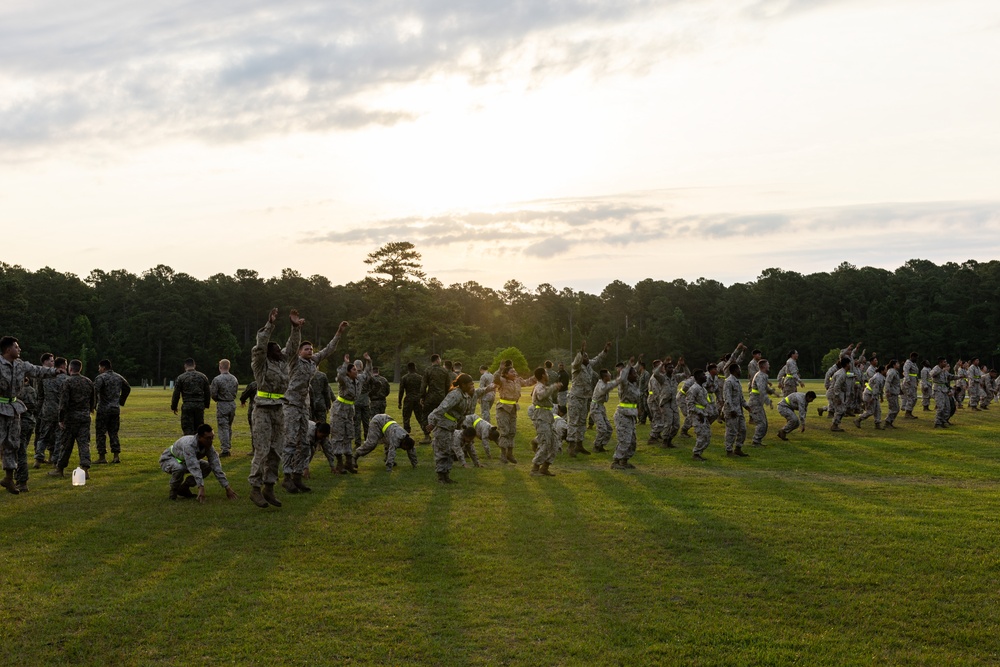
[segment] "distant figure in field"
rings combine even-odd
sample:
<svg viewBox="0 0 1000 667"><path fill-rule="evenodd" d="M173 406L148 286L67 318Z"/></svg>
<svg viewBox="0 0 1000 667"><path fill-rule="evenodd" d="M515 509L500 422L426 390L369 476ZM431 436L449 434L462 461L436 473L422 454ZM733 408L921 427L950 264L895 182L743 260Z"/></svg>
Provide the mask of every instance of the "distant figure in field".
<svg viewBox="0 0 1000 667"><path fill-rule="evenodd" d="M768 377L769 363L767 359L758 359L757 364L758 370L751 379L750 388L749 409L754 425L754 432L751 442L752 447L764 447L763 440L767 433L769 424L764 405L770 390Z"/></svg>
<svg viewBox="0 0 1000 667"><path fill-rule="evenodd" d="M557 382L550 385L549 375L544 368L537 368L534 372L535 385L532 391L531 402L533 408L532 421L535 428L538 448L534 455L531 475L554 476L548 468L555 459L556 451L556 441L553 429L554 423L553 411L555 398L563 386Z"/></svg>
<svg viewBox="0 0 1000 667"><path fill-rule="evenodd" d="M196 431L198 426L204 423L204 412L210 405L211 398L210 383L206 375L196 370L195 359L189 358L184 361L184 371L175 381L171 402L171 409L176 415L178 411L178 404L182 401L180 409L182 431L186 435L193 435Z"/></svg>
<svg viewBox="0 0 1000 667"><path fill-rule="evenodd" d="M407 433L411 433L411 417L415 416L419 425L422 429L425 422L421 414L421 389L422 381L421 377L416 371L415 363L407 362L407 373L401 378L398 393L398 409L402 410L403 428Z"/></svg>
<svg viewBox="0 0 1000 667"><path fill-rule="evenodd" d="M380 374L380 369L377 367L373 367L369 386L370 410L372 415L385 414L387 409L387 398L391 392L390 384L387 378ZM370 430L370 426L366 431Z"/></svg>
<svg viewBox="0 0 1000 667"><path fill-rule="evenodd" d="M888 409L888 414L884 422L885 428L896 429L894 422L900 411L900 397L902 390L902 379L900 373L900 367L898 359L891 359L886 366L885 381L885 394L887 399Z"/></svg>
<svg viewBox="0 0 1000 667"><path fill-rule="evenodd" d="M232 426L235 419L236 407L235 403L239 390L239 383L237 377L230 372L231 362L227 359L221 359L218 364L219 374L210 382L210 397L216 404L217 429L221 448L220 457L227 457L231 456L232 438Z"/></svg>
<svg viewBox="0 0 1000 667"><path fill-rule="evenodd" d="M107 464L105 438L109 441L113 458L111 462L115 464L120 463L121 446L119 437L120 423L120 408L124 406L132 388L124 377L113 371L110 360L104 358L98 365L99 373L94 382L94 388L97 394L96 426L96 444L99 457L95 464Z"/></svg>
<svg viewBox="0 0 1000 667"><path fill-rule="evenodd" d="M611 465L612 469L631 469L635 466L628 461L636 454L637 439L635 430L638 417L638 403L640 399L637 364L633 357L621 370L618 377L619 404L614 414L614 422L616 431L617 445L614 455L614 459Z"/></svg>
<svg viewBox="0 0 1000 667"><path fill-rule="evenodd" d="M750 408L744 397L741 380L741 367L736 363L728 365L728 375L723 386L723 401L722 406L726 426L725 435L725 447L728 456L744 457L748 456L742 449L746 439L747 427L744 410Z"/></svg>
<svg viewBox="0 0 1000 667"><path fill-rule="evenodd" d="M479 387L487 390L480 399L480 414L483 419L491 421L491 409L495 399L494 376L489 370L488 366L484 365L480 367L480 380Z"/></svg>

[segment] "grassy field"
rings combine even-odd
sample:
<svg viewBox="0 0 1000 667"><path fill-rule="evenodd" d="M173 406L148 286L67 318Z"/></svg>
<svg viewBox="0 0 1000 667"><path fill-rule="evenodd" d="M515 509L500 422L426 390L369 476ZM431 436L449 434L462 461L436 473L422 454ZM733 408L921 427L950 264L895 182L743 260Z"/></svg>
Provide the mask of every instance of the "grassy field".
<svg viewBox="0 0 1000 667"><path fill-rule="evenodd" d="M691 460L689 439L672 451L644 445L649 426L641 427L636 471L610 471L610 454L556 459L554 479L528 476L531 426L522 410L517 446L520 464L454 471L452 487L436 484L429 445L419 446L420 467L386 474L377 453L362 460L358 476L331 476L324 463L313 467L312 494L280 495L285 507L260 511L247 498L249 435L244 412L238 411L235 456L223 462L241 499L228 502L214 478L207 481L208 502L170 501L157 458L180 433L165 390L135 390L123 415L123 465L95 467L85 488L32 472L29 494L0 496L2 535L0 654L10 664L361 664L546 665L641 664L968 665L1000 662L998 582L1000 459L996 435L1000 411L956 414L954 430L932 430L932 412L885 433L845 422L846 433L830 433L828 420L810 416L806 431L781 444L774 435L783 420L773 411L767 449L748 449L750 459L726 458L718 425L705 464Z"/></svg>

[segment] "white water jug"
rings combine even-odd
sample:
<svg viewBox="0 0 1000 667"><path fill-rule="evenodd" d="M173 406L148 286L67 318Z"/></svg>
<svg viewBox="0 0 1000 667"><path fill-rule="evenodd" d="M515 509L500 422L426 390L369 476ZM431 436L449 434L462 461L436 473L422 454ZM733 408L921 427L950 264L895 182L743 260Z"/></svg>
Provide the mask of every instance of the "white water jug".
<svg viewBox="0 0 1000 667"><path fill-rule="evenodd" d="M84 486L86 482L86 471L81 467L77 467L72 474L72 486Z"/></svg>

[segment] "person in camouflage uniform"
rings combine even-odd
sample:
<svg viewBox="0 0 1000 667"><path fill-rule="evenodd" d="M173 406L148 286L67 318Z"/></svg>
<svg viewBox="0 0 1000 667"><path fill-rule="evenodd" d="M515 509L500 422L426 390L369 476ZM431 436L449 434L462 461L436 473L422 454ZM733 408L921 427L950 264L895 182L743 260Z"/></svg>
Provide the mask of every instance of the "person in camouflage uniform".
<svg viewBox="0 0 1000 667"><path fill-rule="evenodd" d="M700 461L704 461L703 453L709 446L711 442L711 424L717 419L716 406L711 394L706 389L705 385L707 380L705 372L698 368L690 379L691 383L685 394L688 407L688 419L693 422L695 433L695 442L692 458Z"/></svg>
<svg viewBox="0 0 1000 667"><path fill-rule="evenodd" d="M726 427L724 440L727 456L745 457L749 456L742 450L746 439L747 428L744 410L750 408L744 397L740 379L741 369L739 365L734 363L728 366L728 375L723 385L723 408Z"/></svg>
<svg viewBox="0 0 1000 667"><path fill-rule="evenodd" d="M920 379L920 369L917 363L919 356L917 352L911 352L908 358L903 365L901 381L903 398L902 403L902 407L905 419L917 418L913 414L913 410L916 406L918 382Z"/></svg>
<svg viewBox="0 0 1000 667"><path fill-rule="evenodd" d="M611 341L607 342L602 351L592 358L588 356L586 349L586 341L584 340L579 351L571 363L571 381L567 403L568 414L567 419L569 428L567 437L569 452L574 457L577 453L586 454L591 454L583 445L587 426L588 412L589 408L588 403L592 396L598 376L593 367L600 365L611 348Z"/></svg>
<svg viewBox="0 0 1000 667"><path fill-rule="evenodd" d="M96 408L96 397L93 381L81 374L82 361L75 359L69 362L69 377L64 385L60 399L59 412L60 424L63 430L60 445L60 459L48 474L52 476L63 477L75 443L78 447L80 467L87 471L88 478L91 465L90 448L90 438L91 414Z"/></svg>
<svg viewBox="0 0 1000 667"><path fill-rule="evenodd" d="M230 372L231 362L227 359L221 359L218 364L219 374L210 382L210 397L216 404L217 427L221 450L220 457L227 457L231 456L232 440L232 428L235 418L236 407L235 403L239 390L239 380Z"/></svg>
<svg viewBox="0 0 1000 667"><path fill-rule="evenodd" d="M621 380L616 377L613 381L609 371L602 368L599 372L600 378L592 396L590 414L596 425L597 433L594 444L594 452L606 452L605 446L610 442L613 431L606 410L606 404L611 390L619 385Z"/></svg>
<svg viewBox="0 0 1000 667"><path fill-rule="evenodd" d="M894 422L900 411L900 397L902 390L903 381L900 375L900 368L898 360L892 358L886 366L885 381L885 394L887 399L888 409L888 414L883 425L887 428L896 429Z"/></svg>
<svg viewBox="0 0 1000 667"><path fill-rule="evenodd" d="M833 374L828 395L833 416L830 431L843 432L840 424L848 409L848 393L853 385L853 375L849 370L853 363L849 357L841 357L838 363L839 369Z"/></svg>
<svg viewBox="0 0 1000 667"><path fill-rule="evenodd" d="M870 416L874 417L875 425L875 429L882 430L882 418L881 404L885 383L884 369L881 367L876 367L873 375L866 381L863 396L865 411L853 420L857 428L861 428L862 422Z"/></svg>
<svg viewBox="0 0 1000 667"><path fill-rule="evenodd" d="M330 439L331 427L327 421L317 422L310 420L308 424L306 439L310 447L310 464L317 451L322 450L332 473L336 471L336 459L333 449L332 443ZM306 477L309 470L308 466L302 476Z"/></svg>
<svg viewBox="0 0 1000 667"><path fill-rule="evenodd" d="M58 375L41 379L37 384L38 396L38 401L41 407L37 427L35 446L35 462L33 467L38 470L44 462L54 464L58 459L58 445L61 438L61 429L59 425L58 411L59 401L63 385L68 378L66 371L67 360L62 357L54 357L48 353L42 356L42 366L48 368L55 368L60 371ZM49 457L46 461L46 452Z"/></svg>
<svg viewBox="0 0 1000 667"><path fill-rule="evenodd" d="M663 428L664 416L661 406L661 399L660 394L663 384L666 379L663 362L657 358L652 364L652 371L647 383L646 390L639 401L645 400L647 406L646 410L650 423L650 432L648 444L653 444L661 441Z"/></svg>
<svg viewBox="0 0 1000 667"><path fill-rule="evenodd" d="M273 307L265 324L256 334L256 342L251 351L251 367L257 387L252 425L254 453L248 480L251 487L250 500L261 509L270 505L281 508L281 503L274 494L274 485L277 481L285 437L283 413L284 395L289 383L289 361L297 352L301 338L301 319L295 309L290 312L291 331L284 349L271 339L279 310Z"/></svg>
<svg viewBox="0 0 1000 667"><path fill-rule="evenodd" d="M349 326L345 320L339 326L333 337L322 350L316 351L310 341L300 341L296 355L290 358L288 364L288 382L282 407L284 427L284 446L282 454L282 464L284 476L282 487L289 493L308 492L312 490L302 480L303 474L308 465L312 455L312 446L307 437L309 414L311 407L309 393L312 379L319 364L334 352L343 334ZM305 321L299 318L299 328Z"/></svg>
<svg viewBox="0 0 1000 667"><path fill-rule="evenodd" d="M247 407L247 421L251 431L251 456L253 453L253 413L256 399L257 385L256 381L251 381L240 395L240 407Z"/></svg>
<svg viewBox="0 0 1000 667"><path fill-rule="evenodd" d="M446 396L452 384L451 372L442 367L440 356L434 353L431 358L431 364L424 370L419 391L421 409L418 419L425 434L424 444L431 443L431 437L428 416Z"/></svg>
<svg viewBox="0 0 1000 667"><path fill-rule="evenodd" d="M495 400L494 376L489 370L488 366L484 365L479 368L481 373L479 387L488 390L483 395L480 401L480 414L484 420L490 421L490 417L491 409Z"/></svg>
<svg viewBox="0 0 1000 667"><path fill-rule="evenodd" d="M979 411L979 407L982 397L982 372L980 366L979 360L976 356L969 363L966 373L968 388L969 407L973 411Z"/></svg>
<svg viewBox="0 0 1000 667"><path fill-rule="evenodd" d="M475 388L475 381L467 373L456 377L455 386L428 416L428 424L432 430L436 474L440 483L447 484L455 483L449 476L452 465L453 432L468 415L473 414L478 401L485 392L482 388Z"/></svg>
<svg viewBox="0 0 1000 667"><path fill-rule="evenodd" d="M112 463L121 463L120 456L121 448L119 436L120 424L120 407L124 406L132 388L124 377L113 371L110 360L104 359L99 362L99 373L94 382L94 388L97 395L97 405L95 425L97 450L99 457L95 464L107 464L105 440L108 439L113 457Z"/></svg>
<svg viewBox="0 0 1000 667"><path fill-rule="evenodd" d="M934 388L934 395L936 411L934 428L947 428L950 424L950 419L952 412L951 404L953 392L949 382L955 377L950 373L950 366L945 357L939 357L938 362L930 371L930 378Z"/></svg>
<svg viewBox="0 0 1000 667"><path fill-rule="evenodd" d="M781 380L781 385L785 396L795 393L798 387L803 387L805 386L801 379L797 363L799 356L798 350L792 350L789 355L784 368L784 374Z"/></svg>
<svg viewBox="0 0 1000 667"><path fill-rule="evenodd" d="M363 379L356 364L352 363L349 354L344 354L344 364L338 369L338 395L331 411L331 437L333 445L333 451L337 461L335 472L340 474L357 473L352 454L352 439L354 432L356 402L363 390ZM370 368L370 357L367 352L363 355L368 368Z"/></svg>
<svg viewBox="0 0 1000 667"><path fill-rule="evenodd" d="M650 417L648 402L647 398L649 389L649 383L651 378L651 374L646 368L645 362L639 361L639 380L640 398L638 412L638 424L645 425L648 416Z"/></svg>
<svg viewBox="0 0 1000 667"><path fill-rule="evenodd" d="M372 366L370 362L366 364L360 360L356 360L355 364L358 368L358 378L361 383L360 390L355 401L354 434L354 448L359 447L367 436L369 422L372 415L370 395L372 383Z"/></svg>
<svg viewBox="0 0 1000 667"><path fill-rule="evenodd" d="M384 444L386 453L385 458L386 471L391 473L396 464L395 461L397 449L405 451L413 468L417 468L417 458L414 441L410 434L388 415L380 413L373 416L370 421L366 441L354 452L354 467L357 468L358 460L373 451L380 442Z"/></svg>
<svg viewBox="0 0 1000 667"><path fill-rule="evenodd" d="M562 384L555 382L550 384L549 376L543 368L536 368L534 375L536 382L532 390L531 403L533 409L531 417L536 433L538 448L533 457L531 475L555 476L548 468L554 462L556 454L556 443L553 430L554 422L553 410L556 396L562 388Z"/></svg>
<svg viewBox="0 0 1000 667"><path fill-rule="evenodd" d="M487 459L492 459L490 443L499 443L499 429L483 418L474 413L471 415L467 416L465 421L461 425L463 428L468 427L474 429L482 442ZM488 390L492 388L492 386Z"/></svg>
<svg viewBox="0 0 1000 667"><path fill-rule="evenodd" d="M328 419L328 414L332 406L334 399L330 382L328 376L324 372L317 370L314 374L310 384L310 420L317 423L325 423Z"/></svg>
<svg viewBox="0 0 1000 667"><path fill-rule="evenodd" d="M204 423L204 412L210 405L211 397L209 380L204 374L196 370L196 363L191 357L184 361L184 371L175 381L171 402L171 410L177 415L179 402L184 398L180 409L182 430L185 435L193 435L200 424Z"/></svg>
<svg viewBox="0 0 1000 667"><path fill-rule="evenodd" d="M801 432L805 432L805 427L808 405L817 397L814 391L794 392L782 398L778 403L778 413L786 419L786 423L778 432L778 438L784 441L788 439L787 435L799 427Z"/></svg>
<svg viewBox="0 0 1000 667"><path fill-rule="evenodd" d="M371 403L371 411L373 415L385 414L387 407L387 398L391 392L390 384L387 378L381 375L378 367L373 367L369 391L369 396Z"/></svg>
<svg viewBox="0 0 1000 667"><path fill-rule="evenodd" d="M416 415L419 427L423 430L425 423L421 414L421 392L422 378L416 371L416 365L412 362L407 362L407 373L400 379L398 394L398 409L402 411L403 419L403 428L407 433L411 433L411 416Z"/></svg>
<svg viewBox="0 0 1000 667"><path fill-rule="evenodd" d="M36 391L26 375L21 391L17 394L17 402L23 405L25 410L20 416L20 445L17 452L15 478L18 492L23 493L28 491L28 458L27 453L29 444L36 425L36 418L39 408Z"/></svg>
<svg viewBox="0 0 1000 667"><path fill-rule="evenodd" d="M169 492L169 499L197 497L199 502L204 503L206 499L204 481L209 472L213 472L220 484L225 490L228 500L238 499L238 495L232 488L221 466L220 460L213 447L214 433L209 425L201 424L197 429L195 434L183 436L161 454L159 462L162 471L170 475ZM197 496L192 493L191 488L198 488Z"/></svg>
<svg viewBox="0 0 1000 667"><path fill-rule="evenodd" d="M764 408L768 393L770 391L768 378L769 362L765 359L759 359L757 363L758 371L751 380L750 389L750 397L748 403L749 409L754 425L754 432L751 443L752 447L764 447L763 440L767 433L769 424L766 412Z"/></svg>
<svg viewBox="0 0 1000 667"><path fill-rule="evenodd" d="M932 367L929 361L925 359L922 363L920 374L920 384L922 404L923 411L930 411L930 403L933 392L933 385L930 378L930 374Z"/></svg>
<svg viewBox="0 0 1000 667"><path fill-rule="evenodd" d="M639 389L637 364L635 358L630 358L629 363L622 368L618 376L618 388L619 404L614 414L614 421L616 433L617 443L611 466L614 470L634 469L634 465L630 463L630 459L634 457L637 445L637 439L635 430L638 417L638 403L641 397Z"/></svg>
<svg viewBox="0 0 1000 667"><path fill-rule="evenodd" d="M511 362L506 361L494 375L494 386L498 401L496 407L496 419L500 436L499 445L501 451L500 458L501 463L517 464L513 452L517 423L518 404L523 387L532 385L537 381L533 378L527 380L519 377ZM484 389L483 394L488 390Z"/></svg>

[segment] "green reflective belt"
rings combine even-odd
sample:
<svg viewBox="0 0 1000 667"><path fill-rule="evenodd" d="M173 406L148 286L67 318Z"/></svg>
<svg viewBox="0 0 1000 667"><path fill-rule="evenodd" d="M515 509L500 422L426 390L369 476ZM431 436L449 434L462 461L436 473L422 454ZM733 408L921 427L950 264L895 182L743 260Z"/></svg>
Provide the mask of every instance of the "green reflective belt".
<svg viewBox="0 0 1000 667"><path fill-rule="evenodd" d="M683 387L680 389L680 393L685 394L686 396L686 391Z"/></svg>
<svg viewBox="0 0 1000 667"><path fill-rule="evenodd" d="M15 403L17 401L16 397L12 398L0 397L0 403L7 404L11 403Z"/></svg>
<svg viewBox="0 0 1000 667"><path fill-rule="evenodd" d="M706 409L706 406L704 405L699 404L695 404L695 407L702 410Z"/></svg>
<svg viewBox="0 0 1000 667"><path fill-rule="evenodd" d="M542 409L551 411L554 408L550 407L535 405L534 405L532 406L536 409Z"/></svg>
<svg viewBox="0 0 1000 667"><path fill-rule="evenodd" d="M637 404L631 403L621 403L620 402L619 407L629 409L635 409L637 408Z"/></svg>
<svg viewBox="0 0 1000 667"><path fill-rule="evenodd" d="M354 405L354 401L346 399L341 396L337 395L337 401L349 405Z"/></svg>
<svg viewBox="0 0 1000 667"><path fill-rule="evenodd" d="M651 397L654 393L653 391L649 391L648 393Z"/></svg>
<svg viewBox="0 0 1000 667"><path fill-rule="evenodd" d="M911 374L907 374L911 377L918 377L918 374L917 374L909 373Z"/></svg>
<svg viewBox="0 0 1000 667"><path fill-rule="evenodd" d="M391 420L390 420L383 426L381 432L384 434L388 428L392 425L396 424L396 422Z"/></svg>
<svg viewBox="0 0 1000 667"><path fill-rule="evenodd" d="M457 423L457 418L446 412L445 411L444 416L449 420Z"/></svg>
<svg viewBox="0 0 1000 667"><path fill-rule="evenodd" d="M786 404L790 406L791 404L789 398L790 400L790 396L786 397L783 398L785 399L783 399Z"/></svg>
<svg viewBox="0 0 1000 667"><path fill-rule="evenodd" d="M755 389L751 389L751 392L749 393L755 394L759 394L760 392L759 390Z"/></svg>
<svg viewBox="0 0 1000 667"><path fill-rule="evenodd" d="M477 417L474 421L473 426L474 429L481 421L483 421L481 417Z"/></svg>
<svg viewBox="0 0 1000 667"><path fill-rule="evenodd" d="M499 399L499 403L501 404L508 405L516 405L518 401L516 400Z"/></svg>
<svg viewBox="0 0 1000 667"><path fill-rule="evenodd" d="M865 385L866 389L870 390L868 391L874 392L874 391L868 382L866 382Z"/></svg>
<svg viewBox="0 0 1000 667"><path fill-rule="evenodd" d="M279 393L273 393L269 392L257 391L257 397L262 398L276 400L283 398L285 394Z"/></svg>
<svg viewBox="0 0 1000 667"><path fill-rule="evenodd" d="M785 377L787 379L792 378L795 376L791 374L786 374Z"/></svg>
<svg viewBox="0 0 1000 667"><path fill-rule="evenodd" d="M173 444L170 447L170 452L173 457L180 463L184 463L184 459L181 458L176 455L173 448Z"/></svg>
<svg viewBox="0 0 1000 667"><path fill-rule="evenodd" d="M713 395L710 393L708 393L707 396L708 403L712 403L714 402Z"/></svg>

